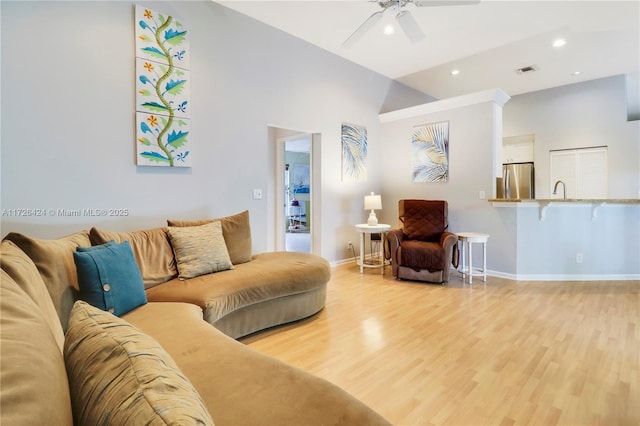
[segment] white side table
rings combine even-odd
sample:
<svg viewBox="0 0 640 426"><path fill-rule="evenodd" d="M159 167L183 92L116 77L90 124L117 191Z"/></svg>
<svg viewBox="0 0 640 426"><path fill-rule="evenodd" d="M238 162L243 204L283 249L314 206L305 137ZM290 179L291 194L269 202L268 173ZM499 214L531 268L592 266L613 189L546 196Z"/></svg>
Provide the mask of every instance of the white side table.
<svg viewBox="0 0 640 426"><path fill-rule="evenodd" d="M488 234L469 232L464 232L460 233L457 233L458 239L461 243L461 247L462 267L461 271L464 279L468 275L469 279L469 283L472 283L473 276L481 276L486 283L486 276L487 278L486 267L486 246L489 236ZM473 269L472 252L472 243L482 243L483 261L482 269L478 268ZM468 267L465 262L465 257L468 258Z"/></svg>
<svg viewBox="0 0 640 426"><path fill-rule="evenodd" d="M364 273L364 268L374 268L378 267L381 268L381 273L384 274L384 254L385 234L390 230L391 226L387 224L379 224L374 226L370 226L367 224L359 224L355 226L360 236L360 253L358 265L360 266L360 273ZM380 260L380 262L375 264L365 264L364 261L365 234L373 234L376 233L381 233Z"/></svg>

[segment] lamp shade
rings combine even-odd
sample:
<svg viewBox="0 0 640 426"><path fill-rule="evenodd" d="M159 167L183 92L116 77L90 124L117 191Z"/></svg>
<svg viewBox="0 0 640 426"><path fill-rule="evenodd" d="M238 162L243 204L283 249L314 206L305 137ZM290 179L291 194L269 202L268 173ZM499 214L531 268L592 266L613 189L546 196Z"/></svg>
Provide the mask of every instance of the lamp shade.
<svg viewBox="0 0 640 426"><path fill-rule="evenodd" d="M374 195L372 192L371 195L366 195L364 198L364 210L379 210L382 208L381 197L380 195Z"/></svg>

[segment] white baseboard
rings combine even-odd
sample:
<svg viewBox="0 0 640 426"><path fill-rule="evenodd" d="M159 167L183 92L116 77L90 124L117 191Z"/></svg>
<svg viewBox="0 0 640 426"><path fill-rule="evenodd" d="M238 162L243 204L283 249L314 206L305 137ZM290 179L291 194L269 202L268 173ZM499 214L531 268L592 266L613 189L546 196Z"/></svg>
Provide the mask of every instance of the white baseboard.
<svg viewBox="0 0 640 426"><path fill-rule="evenodd" d="M335 267L343 265L353 263L355 266L359 260L359 256L356 256L356 258L351 257L349 258L344 259L331 262L330 263L330 267ZM370 254L365 256L365 261L368 261L372 260L372 256ZM385 266L390 264L386 259L385 261Z"/></svg>
<svg viewBox="0 0 640 426"><path fill-rule="evenodd" d="M355 260L352 258L349 258L340 260L330 262L330 266L333 267L335 267L351 263L356 264L356 260Z"/></svg>
<svg viewBox="0 0 640 426"><path fill-rule="evenodd" d="M640 281L640 275L634 274L522 274L514 276L511 274L507 274L512 276L508 279L519 281L636 281L636 280Z"/></svg>
<svg viewBox="0 0 640 426"><path fill-rule="evenodd" d="M636 281L640 281L640 274L513 274L487 269L487 275L490 276L508 279L516 281ZM331 267L335 267L352 263L355 265L358 259L350 258L330 262ZM452 267L450 273L460 273L460 271ZM369 259L369 255L364 259Z"/></svg>
<svg viewBox="0 0 640 426"><path fill-rule="evenodd" d="M629 281L640 280L640 274L514 274L491 270L487 270L487 274L491 276L508 279L516 281Z"/></svg>

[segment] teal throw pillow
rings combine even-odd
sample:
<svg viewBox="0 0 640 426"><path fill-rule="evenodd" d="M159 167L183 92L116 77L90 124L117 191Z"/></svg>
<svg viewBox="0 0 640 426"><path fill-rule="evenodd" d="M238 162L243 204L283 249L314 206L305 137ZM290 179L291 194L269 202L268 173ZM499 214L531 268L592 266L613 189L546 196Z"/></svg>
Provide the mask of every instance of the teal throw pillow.
<svg viewBox="0 0 640 426"><path fill-rule="evenodd" d="M74 261L77 269L80 294L80 299L98 308L120 316L138 307L147 303L142 276L134 257L128 240L118 244L113 241L101 245L90 247L78 247L74 253Z"/></svg>

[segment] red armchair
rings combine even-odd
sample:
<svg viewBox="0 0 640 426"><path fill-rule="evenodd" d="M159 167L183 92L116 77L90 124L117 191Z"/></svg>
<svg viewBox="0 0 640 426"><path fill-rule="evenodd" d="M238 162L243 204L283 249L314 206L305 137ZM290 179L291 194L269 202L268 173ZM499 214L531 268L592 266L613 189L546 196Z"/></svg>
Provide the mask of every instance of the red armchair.
<svg viewBox="0 0 640 426"><path fill-rule="evenodd" d="M399 212L398 229L393 229L388 233L386 255L391 261L393 276L398 279L416 280L429 282L444 283L449 280L451 264L457 267L458 254L457 249L457 235L447 231L448 225L448 202L439 200L399 200Z"/></svg>

